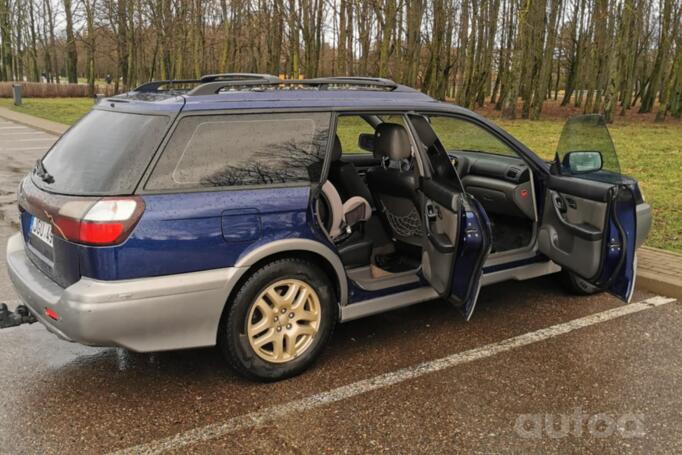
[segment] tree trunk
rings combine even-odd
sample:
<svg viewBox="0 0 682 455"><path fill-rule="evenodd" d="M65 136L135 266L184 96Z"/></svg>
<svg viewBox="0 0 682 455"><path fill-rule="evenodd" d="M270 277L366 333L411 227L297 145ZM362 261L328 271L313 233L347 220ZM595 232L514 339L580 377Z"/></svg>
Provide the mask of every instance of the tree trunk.
<svg viewBox="0 0 682 455"><path fill-rule="evenodd" d="M535 92L532 97L529 116L533 120L539 120L544 102L547 97L547 92L550 82L550 77L553 64L552 60L556 42L558 18L561 7L561 0L553 0L550 5L550 14L548 24L548 34L547 41L542 59L539 79Z"/></svg>
<svg viewBox="0 0 682 455"><path fill-rule="evenodd" d="M651 112L657 95L660 88L664 70L667 63L671 39L670 38L670 30L671 18L673 7L673 0L663 0L663 10L658 50L656 56L654 66L651 73L649 85L643 95L639 111L641 113Z"/></svg>
<svg viewBox="0 0 682 455"><path fill-rule="evenodd" d="M525 53L524 51L527 45L527 18L529 10L534 0L522 0L522 4L519 9L517 22L518 30L513 53L511 70L508 74L508 89L505 94L502 106L502 117L506 119L512 119L516 118L516 106L521 82L520 77L521 69L524 63Z"/></svg>
<svg viewBox="0 0 682 455"><path fill-rule="evenodd" d="M77 60L77 51L74 32L73 13L72 4L71 0L63 0L64 10L65 10L66 28L66 55L67 77L69 83L78 83Z"/></svg>
<svg viewBox="0 0 682 455"><path fill-rule="evenodd" d="M95 26L95 16L96 0L83 0L84 10L85 8L87 30L86 49L86 71L88 86L88 96L94 97L95 93L95 51L96 47Z"/></svg>

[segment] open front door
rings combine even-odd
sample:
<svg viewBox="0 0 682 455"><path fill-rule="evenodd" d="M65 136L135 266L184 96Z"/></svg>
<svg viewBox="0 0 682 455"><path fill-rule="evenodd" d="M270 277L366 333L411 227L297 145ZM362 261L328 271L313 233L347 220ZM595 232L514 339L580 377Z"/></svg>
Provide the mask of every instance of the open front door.
<svg viewBox="0 0 682 455"><path fill-rule="evenodd" d="M442 297L450 301L461 310L465 318L469 320L474 310L478 296L483 265L491 249L492 240L489 220L482 206L471 196L463 191L459 178L443 146L426 118L420 115L409 115L411 123L424 151L423 155L428 161L430 176L422 178L420 188L421 216L425 234L423 243L422 270L425 278L438 293Z"/></svg>
<svg viewBox="0 0 682 455"><path fill-rule="evenodd" d="M559 265L573 272L592 285L608 291L627 302L631 299L634 286L634 262L636 235L636 205L632 182L621 175L614 147L602 116L589 115L570 119L565 125L545 193L543 213L538 236L539 250Z"/></svg>

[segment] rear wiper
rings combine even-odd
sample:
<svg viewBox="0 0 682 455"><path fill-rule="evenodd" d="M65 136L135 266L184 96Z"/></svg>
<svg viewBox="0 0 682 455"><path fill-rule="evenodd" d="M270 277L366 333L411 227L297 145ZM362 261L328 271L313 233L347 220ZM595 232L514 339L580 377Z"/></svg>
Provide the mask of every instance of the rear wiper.
<svg viewBox="0 0 682 455"><path fill-rule="evenodd" d="M38 159L36 163L35 169L35 172L44 182L49 184L54 183L54 178L46 169L42 161L42 159Z"/></svg>

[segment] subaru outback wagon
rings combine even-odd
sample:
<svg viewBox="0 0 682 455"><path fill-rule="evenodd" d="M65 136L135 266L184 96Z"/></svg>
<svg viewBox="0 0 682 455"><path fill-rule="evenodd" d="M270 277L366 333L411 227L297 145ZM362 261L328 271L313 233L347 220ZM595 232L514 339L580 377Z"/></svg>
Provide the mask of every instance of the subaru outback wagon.
<svg viewBox="0 0 682 455"><path fill-rule="evenodd" d="M120 346L140 353L217 345L235 370L252 379L273 380L298 374L311 364L329 339L335 324L438 298L449 300L469 319L474 311L480 287L505 280L522 280L562 271L570 286L583 294L606 290L628 302L635 282L635 253L650 231L650 211L635 180L622 175L607 128L599 116L578 117L566 123L554 161L545 162L512 136L479 115L382 78L328 78L284 81L269 75L222 74L191 81L160 81L144 84L132 92L102 100L49 150L17 189L22 231L8 240L7 265L16 290L34 317L60 338L95 346Z"/></svg>

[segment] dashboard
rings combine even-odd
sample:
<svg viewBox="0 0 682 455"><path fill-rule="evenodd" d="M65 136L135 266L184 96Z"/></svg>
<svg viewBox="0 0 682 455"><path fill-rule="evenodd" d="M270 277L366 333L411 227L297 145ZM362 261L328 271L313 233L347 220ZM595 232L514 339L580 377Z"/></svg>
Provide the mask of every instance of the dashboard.
<svg viewBox="0 0 682 455"><path fill-rule="evenodd" d="M531 174L527 165L518 157L469 151L450 151L448 154L467 192L475 196L489 213L525 218L535 220Z"/></svg>

